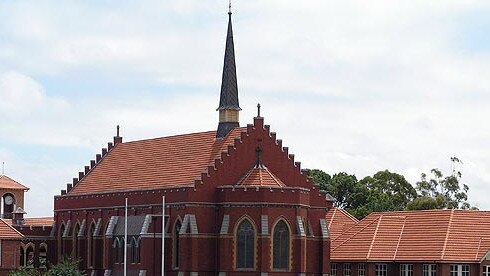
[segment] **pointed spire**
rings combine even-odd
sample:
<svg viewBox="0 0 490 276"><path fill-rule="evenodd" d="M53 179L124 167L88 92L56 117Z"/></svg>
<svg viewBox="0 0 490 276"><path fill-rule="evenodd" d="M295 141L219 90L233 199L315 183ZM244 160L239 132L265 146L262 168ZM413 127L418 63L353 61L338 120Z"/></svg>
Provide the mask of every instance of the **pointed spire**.
<svg viewBox="0 0 490 276"><path fill-rule="evenodd" d="M221 138L227 135L230 130L239 126L238 112L242 109L239 107L238 92L234 47L231 14L231 2L230 2L228 15L229 15L224 61L221 87L220 100L218 110L220 114L220 118L217 133L217 138Z"/></svg>

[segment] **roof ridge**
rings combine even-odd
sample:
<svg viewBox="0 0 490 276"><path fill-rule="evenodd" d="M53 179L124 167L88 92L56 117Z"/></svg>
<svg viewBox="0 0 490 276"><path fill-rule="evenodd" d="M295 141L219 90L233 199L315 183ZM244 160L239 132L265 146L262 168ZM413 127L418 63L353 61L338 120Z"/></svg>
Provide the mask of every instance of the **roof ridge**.
<svg viewBox="0 0 490 276"><path fill-rule="evenodd" d="M398 252L399 246L401 242L402 237L406 223L407 219L407 217L406 215L403 223L402 228L400 232L399 238L397 244L394 254L393 259L394 261L396 258L396 256Z"/></svg>
<svg viewBox="0 0 490 276"><path fill-rule="evenodd" d="M451 224L453 219L454 209L452 209L450 213L450 215L447 229L446 234L446 235L443 247L441 254L441 260L445 259L444 258L445 253L449 236Z"/></svg>
<svg viewBox="0 0 490 276"><path fill-rule="evenodd" d="M366 257L366 260L368 260L370 256L376 237L383 215L381 215L378 220L378 221L373 237L371 241L370 247L368 251L368 253Z"/></svg>
<svg viewBox="0 0 490 276"><path fill-rule="evenodd" d="M478 247L476 251L475 257L475 261L479 260L478 259L478 255L481 247L481 242L482 244L483 237L480 237Z"/></svg>
<svg viewBox="0 0 490 276"><path fill-rule="evenodd" d="M358 222L360 221L356 218L356 217L352 215L346 210L342 208L338 208L340 212L341 212L350 218L357 223Z"/></svg>
<svg viewBox="0 0 490 276"><path fill-rule="evenodd" d="M330 219L328 227L330 228L334 220L334 218L336 214L338 208L334 208L334 209L331 219Z"/></svg>
<svg viewBox="0 0 490 276"><path fill-rule="evenodd" d="M338 248L348 241L350 240L358 234L362 232L365 229L374 223L379 220L380 217L378 217L376 218L358 231L349 237L334 248L331 250L334 250ZM340 238L343 235L341 235L339 236L332 241L334 241ZM356 226L352 226L349 230L353 228Z"/></svg>

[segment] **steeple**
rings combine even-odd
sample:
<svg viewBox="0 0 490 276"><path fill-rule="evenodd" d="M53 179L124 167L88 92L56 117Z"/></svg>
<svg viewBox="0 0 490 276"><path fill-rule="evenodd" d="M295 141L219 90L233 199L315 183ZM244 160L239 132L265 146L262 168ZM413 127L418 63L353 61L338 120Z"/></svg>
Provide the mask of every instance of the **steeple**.
<svg viewBox="0 0 490 276"><path fill-rule="evenodd" d="M239 106L235 59L232 27L231 14L231 2L230 4L230 9L228 13L229 17L224 60L222 79L220 98L219 106L216 111L219 111L219 123L216 138L223 138L234 128L239 126L239 112L241 109Z"/></svg>

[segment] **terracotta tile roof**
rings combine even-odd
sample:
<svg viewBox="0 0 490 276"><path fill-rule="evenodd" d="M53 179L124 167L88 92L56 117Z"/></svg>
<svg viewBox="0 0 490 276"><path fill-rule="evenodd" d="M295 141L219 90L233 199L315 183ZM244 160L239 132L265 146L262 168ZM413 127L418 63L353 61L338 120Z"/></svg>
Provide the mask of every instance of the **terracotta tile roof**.
<svg viewBox="0 0 490 276"><path fill-rule="evenodd" d="M335 261L347 260L372 261L444 261L479 262L490 249L490 212L484 211L462 210L429 210L425 211L416 211L373 213L332 241L331 259Z"/></svg>
<svg viewBox="0 0 490 276"><path fill-rule="evenodd" d="M251 186L276 186L283 187L286 185L282 181L271 172L268 168L264 166L265 167L254 167L249 171L245 175L236 185Z"/></svg>
<svg viewBox="0 0 490 276"><path fill-rule="evenodd" d="M235 128L223 139L215 139L216 131L212 131L151 139L121 143L114 147L69 193L70 195L114 191L141 189L149 189L168 186L189 185L194 184L194 180L201 174L214 159L220 156L221 152L226 150L228 145L233 143L234 138L238 137L242 131L246 131L246 128Z"/></svg>
<svg viewBox="0 0 490 276"><path fill-rule="evenodd" d="M327 212L326 217L326 222L327 220L331 240L332 240L340 236L340 235L359 222L356 218L349 214L346 210L339 208L332 208Z"/></svg>
<svg viewBox="0 0 490 276"><path fill-rule="evenodd" d="M11 226L8 222L3 219L0 219L0 240L11 239L18 240L16 239L21 239L24 237L21 233Z"/></svg>
<svg viewBox="0 0 490 276"><path fill-rule="evenodd" d="M52 217L39 217L35 218L24 218L24 222L23 226L52 226L54 221L54 218Z"/></svg>
<svg viewBox="0 0 490 276"><path fill-rule="evenodd" d="M26 190L26 191L30 189L5 175L0 175L0 189L9 189Z"/></svg>

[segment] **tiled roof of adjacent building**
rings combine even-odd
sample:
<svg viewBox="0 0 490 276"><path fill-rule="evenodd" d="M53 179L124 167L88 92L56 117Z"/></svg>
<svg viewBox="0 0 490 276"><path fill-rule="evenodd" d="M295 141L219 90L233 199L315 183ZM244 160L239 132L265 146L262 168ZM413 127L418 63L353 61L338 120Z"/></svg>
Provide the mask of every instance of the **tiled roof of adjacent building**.
<svg viewBox="0 0 490 276"><path fill-rule="evenodd" d="M24 218L24 222L23 226L52 226L54 221L54 218L52 217L39 217L35 218Z"/></svg>
<svg viewBox="0 0 490 276"><path fill-rule="evenodd" d="M409 211L373 213L368 216L332 241L331 261L444 261L479 262L490 249L490 212L486 211L462 210L428 210L426 211Z"/></svg>
<svg viewBox="0 0 490 276"><path fill-rule="evenodd" d="M28 190L30 189L25 186L16 181L5 175L0 175L0 189L11 189L24 190Z"/></svg>
<svg viewBox="0 0 490 276"><path fill-rule="evenodd" d="M278 178L266 167L253 167L245 176L243 179L238 182L238 185L249 186L275 186L282 187L286 185Z"/></svg>
<svg viewBox="0 0 490 276"><path fill-rule="evenodd" d="M233 144L234 139L247 128L234 128L224 139L215 139L216 131L212 131L128 142L117 144L84 178L68 193L72 195L80 194L141 189L152 189L164 187L184 185L191 185L215 158L219 157L222 151L226 150L228 145Z"/></svg>
<svg viewBox="0 0 490 276"><path fill-rule="evenodd" d="M14 240L18 239L22 239L24 237L21 233L11 226L8 222L3 219L0 219L0 240L10 239L14 239Z"/></svg>
<svg viewBox="0 0 490 276"><path fill-rule="evenodd" d="M331 240L333 240L339 236L357 223L360 222L345 210L340 208L332 208L326 213L326 218L328 225Z"/></svg>

